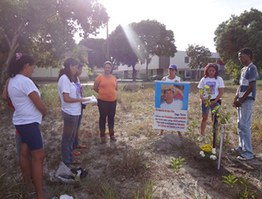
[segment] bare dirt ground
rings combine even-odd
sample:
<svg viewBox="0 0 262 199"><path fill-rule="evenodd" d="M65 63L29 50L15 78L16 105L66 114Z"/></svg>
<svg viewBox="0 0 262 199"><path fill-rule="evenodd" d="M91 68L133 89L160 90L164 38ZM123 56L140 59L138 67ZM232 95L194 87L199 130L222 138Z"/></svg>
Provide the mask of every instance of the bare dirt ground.
<svg viewBox="0 0 262 199"><path fill-rule="evenodd" d="M75 159L81 163L75 166L87 169L88 173L87 177L81 180L81 183L74 185L67 185L51 182L49 178L49 172L56 169L60 161L60 148L62 128L62 121L59 107L50 109L50 113L44 120L41 127L45 145L46 156L44 166L45 190L49 198L65 194L71 195L76 199L165 199L197 199L208 198L212 199L251 198L262 198L262 190L261 129L261 124L258 120L253 128L257 132L256 137L253 136L254 148L257 158L248 162L240 162L228 150L237 143L235 110L231 107L231 101L235 87L226 91L223 103L227 110L231 112L231 118L229 123L226 127L226 134L222 157L221 169L217 171L217 161L201 158L199 154L198 132L200 117L200 110L197 91L194 86L191 88L190 95L188 117L188 124L189 130L180 137L176 132L167 132L159 137L159 131L152 128L154 104L154 89L139 86L131 89L123 88L123 91L119 91L119 98L117 108L116 123L115 127L117 142L113 143L100 144L98 128L98 112L96 106L89 106L85 109L81 126L80 137L81 142L87 145L88 149L81 149L81 156ZM6 199L14 198L33 198L21 190L21 178L16 159L15 148L15 130L11 122L11 111L1 111L0 130L2 137L0 143L0 162L0 198ZM261 102L262 92L259 91L253 118L258 118L261 114ZM231 186L223 182L223 176L234 175L239 181ZM172 169L171 161L180 157L185 159L180 169ZM207 130L211 132L210 125ZM14 197L13 192L18 194Z"/></svg>

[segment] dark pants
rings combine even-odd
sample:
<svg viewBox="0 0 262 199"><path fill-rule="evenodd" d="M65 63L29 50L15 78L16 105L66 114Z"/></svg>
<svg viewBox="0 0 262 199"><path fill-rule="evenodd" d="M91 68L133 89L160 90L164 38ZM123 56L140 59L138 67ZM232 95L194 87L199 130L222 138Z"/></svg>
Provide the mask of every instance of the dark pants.
<svg viewBox="0 0 262 199"><path fill-rule="evenodd" d="M116 106L117 102L116 100L112 102L109 102L101 100L98 99L98 105L100 117L99 118L99 122L100 136L103 137L105 136L106 122L106 118L108 118L108 125L110 137L114 135L114 119L116 110Z"/></svg>

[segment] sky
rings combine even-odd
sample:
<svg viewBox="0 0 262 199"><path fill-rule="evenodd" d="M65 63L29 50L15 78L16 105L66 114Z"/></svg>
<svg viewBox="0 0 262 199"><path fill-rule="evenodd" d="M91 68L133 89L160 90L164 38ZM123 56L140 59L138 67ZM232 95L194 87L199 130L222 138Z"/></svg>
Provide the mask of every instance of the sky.
<svg viewBox="0 0 262 199"><path fill-rule="evenodd" d="M213 38L215 37L214 32L218 26L218 25L227 20L233 15L238 16L246 10L249 11L252 7L262 11L262 0L178 0L104 0L98 0L99 3L103 4L110 18L108 25L109 35L119 24L123 25L127 25L133 22L139 22L142 20L156 20L165 25L167 30L171 30L174 32L175 44L178 50L186 50L189 44L192 45L197 45L204 46L214 53L215 49ZM106 28L100 29L100 33L97 38L106 38Z"/></svg>

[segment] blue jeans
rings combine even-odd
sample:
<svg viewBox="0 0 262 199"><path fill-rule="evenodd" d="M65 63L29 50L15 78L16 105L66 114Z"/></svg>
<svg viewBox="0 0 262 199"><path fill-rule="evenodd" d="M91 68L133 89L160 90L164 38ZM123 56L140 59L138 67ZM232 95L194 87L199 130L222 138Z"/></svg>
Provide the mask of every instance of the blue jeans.
<svg viewBox="0 0 262 199"><path fill-rule="evenodd" d="M76 116L67 114L68 113L62 112L64 123L62 139L61 147L62 149L62 161L63 161L65 165L70 166L73 160L73 155L72 153L74 148L75 137L77 133L79 125L79 119L80 115Z"/></svg>
<svg viewBox="0 0 262 199"><path fill-rule="evenodd" d="M239 146L242 150L244 152L240 155L245 158L249 159L254 157L253 150L252 150L251 131L252 113L254 101L253 99L247 99L242 103L241 107L238 108L238 118L237 122L238 126L239 142Z"/></svg>

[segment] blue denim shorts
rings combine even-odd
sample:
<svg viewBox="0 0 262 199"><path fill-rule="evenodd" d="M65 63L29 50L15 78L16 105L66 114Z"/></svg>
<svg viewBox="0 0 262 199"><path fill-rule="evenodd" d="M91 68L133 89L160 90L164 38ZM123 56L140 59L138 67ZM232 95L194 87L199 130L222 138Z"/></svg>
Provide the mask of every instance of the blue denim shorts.
<svg viewBox="0 0 262 199"><path fill-rule="evenodd" d="M208 114L209 110L213 111L212 110L217 106L220 106L221 104L221 100L217 101L214 105L210 106L206 106L206 105L202 103L201 105L202 111L203 116L204 114ZM214 98L213 100L211 99L210 101L214 101Z"/></svg>
<svg viewBox="0 0 262 199"><path fill-rule="evenodd" d="M32 151L44 148L43 147L43 143L42 138L40 131L39 124L37 123L30 123L32 124L19 125L15 125L16 128L20 135L21 141L21 143L23 143L27 144L31 152Z"/></svg>

